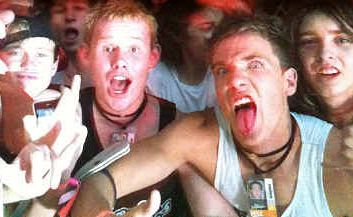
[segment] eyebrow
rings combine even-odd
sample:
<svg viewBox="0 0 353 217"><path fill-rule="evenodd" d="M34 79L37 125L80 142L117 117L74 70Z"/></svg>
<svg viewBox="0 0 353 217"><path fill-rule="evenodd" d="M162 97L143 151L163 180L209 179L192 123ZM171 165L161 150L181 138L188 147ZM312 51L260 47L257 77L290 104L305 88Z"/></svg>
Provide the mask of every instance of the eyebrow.
<svg viewBox="0 0 353 217"><path fill-rule="evenodd" d="M311 35L315 35L315 32L313 31L307 31L299 33L299 36ZM328 32L331 34L340 34L345 33L345 32L339 29L340 30L329 30Z"/></svg>

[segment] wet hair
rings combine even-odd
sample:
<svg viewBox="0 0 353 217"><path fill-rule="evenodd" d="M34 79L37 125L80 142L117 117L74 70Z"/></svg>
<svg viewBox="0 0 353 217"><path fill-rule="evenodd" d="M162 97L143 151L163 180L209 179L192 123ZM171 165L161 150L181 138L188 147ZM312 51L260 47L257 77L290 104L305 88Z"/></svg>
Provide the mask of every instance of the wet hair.
<svg viewBox="0 0 353 217"><path fill-rule="evenodd" d="M102 2L93 7L87 17L86 22L86 26L85 43L90 44L92 37L94 29L100 21L107 21L117 19L128 20L132 19L134 20L138 20L146 22L150 29L151 35L151 46L154 46L157 42L157 30L158 26L156 21L153 15L139 2L131 0L108 0L106 3Z"/></svg>
<svg viewBox="0 0 353 217"><path fill-rule="evenodd" d="M313 115L322 118L324 118L326 111L325 107L320 102L319 96L311 89L309 84L305 80L303 74L303 67L299 58L298 50L299 34L299 29L304 19L309 15L316 13L321 13L333 19L339 26L342 31L353 38L353 4L351 0L341 0L337 1L331 0L315 0L308 3L302 3L297 5L291 10L290 15L291 19L287 21L289 28L290 26L289 36L291 43L291 49L293 61L298 71L298 85L297 92L290 103L290 107L292 111Z"/></svg>
<svg viewBox="0 0 353 217"><path fill-rule="evenodd" d="M225 18L221 24L217 27L212 38L211 37L210 43L209 58L211 59L215 48L219 43L228 38L235 35L246 33L258 34L258 35L266 40L270 43L274 53L279 59L282 68L288 68L292 66L290 53L288 51L290 47L290 43L286 36L286 29L283 24L280 18L274 16L270 16L262 13L263 14L257 14L253 16L243 17L245 16L233 16Z"/></svg>

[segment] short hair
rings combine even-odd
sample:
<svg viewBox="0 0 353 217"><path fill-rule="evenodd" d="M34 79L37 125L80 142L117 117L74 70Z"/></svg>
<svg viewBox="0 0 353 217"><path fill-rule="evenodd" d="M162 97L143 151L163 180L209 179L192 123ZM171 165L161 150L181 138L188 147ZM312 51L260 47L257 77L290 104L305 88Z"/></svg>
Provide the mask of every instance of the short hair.
<svg viewBox="0 0 353 217"><path fill-rule="evenodd" d="M258 34L258 35L266 40L270 43L274 53L278 58L280 62L281 67L288 68L292 66L291 57L289 52L290 45L289 41L286 36L286 29L283 24L282 20L278 17L268 15L264 14L257 14L253 16L234 16L226 17L216 29L213 36L210 41L209 57L212 58L213 53L216 46L225 39L237 34L250 33Z"/></svg>
<svg viewBox="0 0 353 217"><path fill-rule="evenodd" d="M337 1L329 0L314 0L312 1L299 4L290 11L290 15L291 19L288 20L289 31L289 35L291 42L291 49L293 61L298 71L298 85L297 92L294 96L293 101L290 105L291 110L298 112L316 116L320 118L324 118L326 111L324 106L320 102L318 95L313 92L307 82L305 81L303 73L303 67L299 57L298 51L299 33L299 29L303 21L308 15L319 12L324 14L331 18L336 22L343 32L352 37L353 37L353 4L351 0L341 0Z"/></svg>
<svg viewBox="0 0 353 217"><path fill-rule="evenodd" d="M249 188L252 189L253 189L253 186L256 185L260 186L260 189L263 190L263 184L259 181L253 181L249 184Z"/></svg>
<svg viewBox="0 0 353 217"><path fill-rule="evenodd" d="M149 27L151 32L151 47L157 43L157 30L158 26L156 21L152 13L147 10L141 3L133 0L109 0L105 3L100 3L93 7L88 15L86 19L86 27L85 42L89 44L89 43L92 38L93 32L98 22L106 20L123 19L127 20L131 19L145 21Z"/></svg>
<svg viewBox="0 0 353 217"><path fill-rule="evenodd" d="M55 6L54 5L60 1L67 1L65 0L50 0L46 3L50 6L49 7ZM97 0L86 0L89 6L90 7L94 6L97 2ZM101 0L103 1L105 0Z"/></svg>

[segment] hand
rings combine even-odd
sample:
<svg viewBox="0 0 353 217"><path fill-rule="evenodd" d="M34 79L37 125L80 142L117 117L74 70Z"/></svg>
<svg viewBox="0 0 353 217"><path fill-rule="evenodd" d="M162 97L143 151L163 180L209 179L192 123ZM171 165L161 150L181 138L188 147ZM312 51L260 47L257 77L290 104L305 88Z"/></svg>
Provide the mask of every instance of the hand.
<svg viewBox="0 0 353 217"><path fill-rule="evenodd" d="M6 34L6 25L10 23L14 20L15 15L13 11L9 10L3 10L9 7L9 1L1 1L0 4L0 39L1 39L5 38ZM7 67L5 63L1 60L0 61L0 74L4 74L7 70Z"/></svg>
<svg viewBox="0 0 353 217"><path fill-rule="evenodd" d="M12 164L6 164L4 160L0 160L0 164L1 174L7 174L2 176L2 180L9 190L4 195L4 201L8 203L32 198L43 195L50 188L55 189L57 188L65 172L70 173L83 148L83 144L85 140L87 132L86 128L82 126L75 128L76 133L71 143L67 145L66 149L58 156L53 156L52 152L45 143L50 141L60 133L60 128L57 124L48 134L36 141L25 146L19 154Z"/></svg>
<svg viewBox="0 0 353 217"><path fill-rule="evenodd" d="M61 132L55 140L52 140L52 143L47 143L56 155L60 155L62 151L66 148L66 145L70 143L74 135L74 131L72 129L76 126L81 124L78 117L77 113L77 109L79 106L78 98L79 100L80 80L80 76L75 75L71 87L71 89L67 88L62 88L62 95L56 108L53 114L49 116L45 117L41 117L41 122L37 124L38 122L35 116L27 116L23 118L24 126L32 141L36 140L53 127L56 123L60 122Z"/></svg>
<svg viewBox="0 0 353 217"><path fill-rule="evenodd" d="M149 217L153 216L154 213L158 211L161 201L161 197L159 191L155 190L153 190L150 195L149 199L147 201L143 201L138 204L138 206L133 208L129 210L129 212L122 216L125 217Z"/></svg>
<svg viewBox="0 0 353 217"><path fill-rule="evenodd" d="M15 74L7 72L4 76L0 74L0 93L1 97L2 123L3 129L4 145L9 152L16 154L18 154L24 146L30 142L30 139L27 134L24 128L22 119L27 115L33 115L33 99L25 92ZM18 135L15 137L12 135Z"/></svg>

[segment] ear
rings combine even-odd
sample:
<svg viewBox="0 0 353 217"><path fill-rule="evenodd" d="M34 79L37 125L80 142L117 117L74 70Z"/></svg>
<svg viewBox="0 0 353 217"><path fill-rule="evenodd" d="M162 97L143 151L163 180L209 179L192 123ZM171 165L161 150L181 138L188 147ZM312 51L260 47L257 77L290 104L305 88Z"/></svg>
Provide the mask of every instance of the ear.
<svg viewBox="0 0 353 217"><path fill-rule="evenodd" d="M80 47L77 49L76 56L77 59L81 68L86 72L89 67L89 45L88 47L87 43L82 43Z"/></svg>
<svg viewBox="0 0 353 217"><path fill-rule="evenodd" d="M296 92L297 88L297 71L293 68L292 67L287 69L284 72L285 87L287 96L291 96L292 95Z"/></svg>
<svg viewBox="0 0 353 217"><path fill-rule="evenodd" d="M161 53L161 46L157 43L155 44L154 44L151 50L151 51L149 59L149 71L150 71L154 68L155 68L158 63L160 59Z"/></svg>
<svg viewBox="0 0 353 217"><path fill-rule="evenodd" d="M56 60L53 64L51 68L51 76L53 77L57 71L59 63L59 57L60 59L59 55Z"/></svg>

